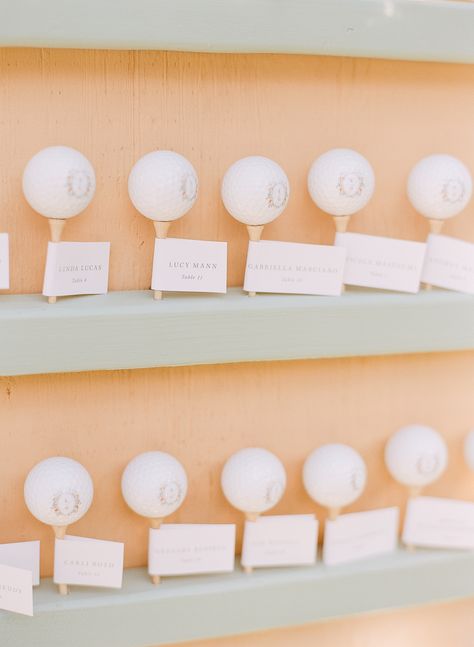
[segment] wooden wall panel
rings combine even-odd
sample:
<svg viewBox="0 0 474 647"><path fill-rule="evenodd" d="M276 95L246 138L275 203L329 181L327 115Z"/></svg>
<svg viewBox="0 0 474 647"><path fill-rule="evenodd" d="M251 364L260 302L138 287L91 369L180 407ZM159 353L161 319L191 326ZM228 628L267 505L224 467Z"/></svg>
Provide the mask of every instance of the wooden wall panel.
<svg viewBox="0 0 474 647"><path fill-rule="evenodd" d="M0 541L40 537L44 540L43 573L51 573L52 533L31 516L23 504L22 481L33 464L50 455L68 455L81 461L92 473L96 489L94 503L88 514L73 529L79 534L126 541L126 563L130 566L146 563L147 523L128 510L120 494L120 473L130 458L143 451L157 448L173 453L184 463L190 478L189 496L174 518L182 522L240 521L240 516L227 504L220 490L219 480L222 463L234 451L242 447L260 445L278 453L288 470L288 491L275 512L309 512L315 509L302 488L300 472L305 456L318 445L330 441L349 442L361 452L368 463L369 481L365 495L350 508L356 510L405 502L405 492L388 476L383 463L383 443L401 425L418 422L432 425L446 436L450 451L450 469L429 492L469 498L474 495L474 478L462 461L462 440L474 423L471 404L474 387L474 353L457 353L441 355L418 355L383 358L267 363L7 378L0 380L1 433L0 438Z"/></svg>
<svg viewBox="0 0 474 647"><path fill-rule="evenodd" d="M97 170L98 186L95 200L85 213L67 224L66 240L112 240L110 289L138 289L150 286L153 228L129 203L125 181L135 159L154 148L170 148L186 155L197 168L201 183L200 199L191 212L172 228L171 235L229 241L229 283L241 285L246 243L246 228L234 222L222 207L219 195L220 179L230 163L248 154L264 154L280 162L289 175L292 191L288 210L265 230L265 237L285 240L330 242L333 235L332 222L312 205L306 190L306 173L313 158L330 147L341 146L355 147L368 157L374 166L378 183L373 201L353 220L352 230L423 239L427 228L422 218L414 213L404 196L407 171L420 157L433 152L446 152L459 156L474 170L474 130L471 126L474 101L474 70L473 66L307 56L186 54L182 53L4 49L0 51L0 230L10 231L12 238L12 292L38 292L41 288L47 235L47 224L26 205L21 193L21 173L28 159L42 147L60 143L77 147L90 158ZM474 240L472 216L469 210L448 225L449 232Z"/></svg>

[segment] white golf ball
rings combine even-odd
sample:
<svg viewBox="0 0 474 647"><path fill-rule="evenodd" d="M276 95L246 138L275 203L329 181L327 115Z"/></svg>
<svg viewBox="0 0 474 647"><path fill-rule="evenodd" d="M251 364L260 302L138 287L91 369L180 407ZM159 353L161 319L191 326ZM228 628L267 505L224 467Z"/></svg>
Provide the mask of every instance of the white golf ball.
<svg viewBox="0 0 474 647"><path fill-rule="evenodd" d="M221 487L226 498L232 506L245 513L262 513L272 508L279 502L283 495L286 487L286 474L284 466L278 458L268 450L260 448L245 448L233 454L225 463L221 476Z"/></svg>
<svg viewBox="0 0 474 647"><path fill-rule="evenodd" d="M392 435L385 447L385 462L388 470L394 479L407 487L423 487L437 480L446 469L448 456L446 444L441 435L431 427L420 425L409 425L402 428Z"/></svg>
<svg viewBox="0 0 474 647"><path fill-rule="evenodd" d="M53 219L67 219L77 215L89 205L95 193L96 183L94 170L91 164L83 154L72 148L64 146L53 146L41 150L31 158L25 168L23 175L23 193L30 206L42 216Z"/></svg>
<svg viewBox="0 0 474 647"><path fill-rule="evenodd" d="M464 447L464 454L465 460L468 466L472 470L474 470L474 430L471 430L468 434L465 440Z"/></svg>
<svg viewBox="0 0 474 647"><path fill-rule="evenodd" d="M178 509L184 501L187 491L188 483L185 469L177 459L168 453L157 451L151 451L140 454L130 461L123 472L121 485L123 497L130 508L139 515L152 519L158 519L168 516Z"/></svg>
<svg viewBox="0 0 474 647"><path fill-rule="evenodd" d="M84 516L92 503L93 495L93 482L88 472L78 461L65 457L52 457L42 461L34 466L26 478L24 486L24 494L25 502L32 515L42 522L52 526L64 526L74 523Z"/></svg>
<svg viewBox="0 0 474 647"><path fill-rule="evenodd" d="M221 194L223 202L228 212L237 220L247 225L262 225L272 222L281 214L287 205L290 191L288 178L282 168L275 162L265 157L259 156L250 156L236 161L226 172L222 181Z"/></svg>
<svg viewBox="0 0 474 647"><path fill-rule="evenodd" d="M375 179L372 167L366 158L359 153L351 149L336 148L328 151L316 159L311 166L307 177L308 189L312 199L321 210L333 216L349 216L366 206L373 194L375 186Z"/></svg>
<svg viewBox="0 0 474 647"><path fill-rule="evenodd" d="M435 154L421 159L412 169L407 180L407 193L412 206L421 214L429 219L442 220L448 219L456 215L466 207L472 195L472 181L470 173L466 166L457 158L444 154Z"/></svg>
<svg viewBox="0 0 474 647"><path fill-rule="evenodd" d="M359 453L351 447L344 444L335 443L324 445L313 451L305 461L303 469L303 482L308 495L317 503L328 508L338 508L346 506L355 501L362 493L366 485L367 473L365 462Z"/></svg>
<svg viewBox="0 0 474 647"><path fill-rule="evenodd" d="M183 156L172 151L152 151L139 159L132 168L128 180L128 190L131 201L137 210L146 217L152 220L162 222L173 221L180 218L189 211L196 201L198 193L198 179L196 171L190 162Z"/></svg>

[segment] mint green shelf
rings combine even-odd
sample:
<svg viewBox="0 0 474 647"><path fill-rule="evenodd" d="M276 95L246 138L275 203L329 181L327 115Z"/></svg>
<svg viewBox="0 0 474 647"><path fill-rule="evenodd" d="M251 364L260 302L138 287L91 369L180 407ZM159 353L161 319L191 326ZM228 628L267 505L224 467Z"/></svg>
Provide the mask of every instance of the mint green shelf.
<svg viewBox="0 0 474 647"><path fill-rule="evenodd" d="M472 63L474 59L474 7L468 3L435 0L264 0L84 0L77 2L58 0L17 0L3 3L0 12L0 46L117 49L179 50L201 52L258 52L315 54Z"/></svg>
<svg viewBox="0 0 474 647"><path fill-rule="evenodd" d="M253 632L266 629L287 627L369 612L404 608L474 596L474 553L443 551L418 551L414 554L400 550L395 554L349 565L327 568L320 564L314 567L260 570L249 576L239 571L226 575L165 579L157 588L150 584L144 569L131 569L125 574L123 590L117 591L73 588L68 598L61 598L50 580L44 581L35 593L35 618L29 618L0 612L0 633L2 647L17 647L143 647Z"/></svg>
<svg viewBox="0 0 474 647"><path fill-rule="evenodd" d="M65 298L50 306L41 295L0 295L0 376L12 375L156 367L255 361L361 356L474 349L474 297L440 290L424 291L414 296L384 292L349 290L340 297L320 297L285 295L259 295L252 299L235 287L225 295L209 296L166 295L162 302L154 301L150 291L114 292L101 296Z"/></svg>

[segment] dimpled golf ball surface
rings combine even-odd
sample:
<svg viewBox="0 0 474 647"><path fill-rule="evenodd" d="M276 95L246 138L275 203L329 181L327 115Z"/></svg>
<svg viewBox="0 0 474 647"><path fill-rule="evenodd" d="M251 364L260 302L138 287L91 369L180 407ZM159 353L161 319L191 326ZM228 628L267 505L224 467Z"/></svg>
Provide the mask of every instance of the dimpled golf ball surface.
<svg viewBox="0 0 474 647"><path fill-rule="evenodd" d="M388 470L394 479L407 487L423 487L437 480L446 469L448 456L445 442L440 434L430 427L421 425L409 425L402 428L392 435L385 447L385 462Z"/></svg>
<svg viewBox="0 0 474 647"><path fill-rule="evenodd" d="M224 495L231 505L242 512L251 513L262 513L274 507L282 497L286 487L286 474L283 464L274 454L267 450L260 448L247 448L237 452L230 457L225 464L221 476L221 484Z"/></svg>
<svg viewBox="0 0 474 647"><path fill-rule="evenodd" d="M230 167L225 174L222 182L221 191L222 200L228 212L237 220L247 225L264 225L276 219L283 211L287 205L290 191L288 178L282 168L275 162L265 157L259 156L250 156L239 160Z"/></svg>
<svg viewBox="0 0 474 647"><path fill-rule="evenodd" d="M351 215L365 207L373 195L375 184L374 172L367 159L354 150L338 148L327 151L315 160L310 168L307 181L308 189L312 199L321 210L333 216L344 216Z"/></svg>
<svg viewBox="0 0 474 647"><path fill-rule="evenodd" d="M151 220L164 222L176 220L188 212L196 201L198 192L198 180L196 172L192 165L186 158L179 154L171 151L154 151L144 156L137 161L131 170L128 181L128 188L130 199L137 210L143 215Z"/></svg>
<svg viewBox="0 0 474 647"><path fill-rule="evenodd" d="M468 466L472 470L474 470L474 430L471 430L468 434L465 440L464 447L464 454L465 460Z"/></svg>
<svg viewBox="0 0 474 647"><path fill-rule="evenodd" d="M23 192L27 201L33 209L43 216L52 219L67 219L77 215L87 207L94 196L96 184L94 169L86 157L75 149L63 146L54 146L43 149L30 159L23 173Z"/></svg>
<svg viewBox="0 0 474 647"><path fill-rule="evenodd" d="M154 451L141 454L132 459L124 470L122 477L122 494L129 507L139 515L152 519L165 517L171 514L180 507L187 493L187 475L181 463L171 455L163 452Z"/></svg>
<svg viewBox="0 0 474 647"><path fill-rule="evenodd" d="M39 462L29 473L24 484L24 499L29 510L39 521L52 526L63 526L71 524L77 521L85 515L91 505L93 497L93 482L87 470L79 463L72 459L64 457L53 457Z"/></svg>
<svg viewBox="0 0 474 647"><path fill-rule="evenodd" d="M449 155L437 154L423 158L414 166L409 175L407 185L407 193L412 206L421 214L430 219L443 220L448 219L456 215L466 207L472 195L472 180L469 171L461 161Z"/></svg>
<svg viewBox="0 0 474 647"><path fill-rule="evenodd" d="M303 472L303 483L308 494L316 503L329 508L336 508L348 505L356 500L364 490L367 478L367 472L365 463L359 453L351 447L343 444L334 443L321 446L312 452L305 461Z"/></svg>

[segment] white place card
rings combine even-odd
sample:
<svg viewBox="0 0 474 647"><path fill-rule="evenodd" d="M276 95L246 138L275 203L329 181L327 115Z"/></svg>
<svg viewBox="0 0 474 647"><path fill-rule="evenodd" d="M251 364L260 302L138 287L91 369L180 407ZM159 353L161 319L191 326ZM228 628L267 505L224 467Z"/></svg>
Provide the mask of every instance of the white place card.
<svg viewBox="0 0 474 647"><path fill-rule="evenodd" d="M410 500L407 507L402 539L406 545L434 548L461 549L474 550L474 503L465 501L444 498L430 497L417 497Z"/></svg>
<svg viewBox="0 0 474 647"><path fill-rule="evenodd" d="M474 294L474 244L469 242L446 236L430 234L427 241L427 250L422 275L422 281L431 285L468 294Z"/></svg>
<svg viewBox="0 0 474 647"><path fill-rule="evenodd" d="M54 583L113 588L121 588L122 584L123 570L124 544L120 542L99 540L66 535L64 539L56 539L55 544L54 569Z"/></svg>
<svg viewBox="0 0 474 647"><path fill-rule="evenodd" d="M25 615L33 616L33 590L32 575L31 571L10 566L0 565L0 609Z"/></svg>
<svg viewBox="0 0 474 647"><path fill-rule="evenodd" d="M254 521L246 521L245 525L241 561L242 566L257 567L287 566L315 564L316 559L318 522L313 514L305 515L279 515L263 516Z"/></svg>
<svg viewBox="0 0 474 647"><path fill-rule="evenodd" d="M227 242L221 242L167 238L165 239L155 239L155 246L151 288L155 290L194 292L226 293L227 273Z"/></svg>
<svg viewBox="0 0 474 647"><path fill-rule="evenodd" d="M0 564L31 571L32 573L32 582L34 587L40 584L40 541L25 541L5 544L0 544Z"/></svg>
<svg viewBox="0 0 474 647"><path fill-rule="evenodd" d="M9 289L9 239L8 234L4 233L0 233L0 290Z"/></svg>
<svg viewBox="0 0 474 647"><path fill-rule="evenodd" d="M392 552L396 549L398 542L399 512L398 508L392 507L383 509L340 515L337 519L326 521L325 528L323 551L323 562L327 565L333 565L345 563Z"/></svg>
<svg viewBox="0 0 474 647"><path fill-rule="evenodd" d="M150 529L149 536L148 569L150 575L170 576L209 573L230 572L234 570L235 552L235 539L236 529L234 524L164 524L158 529Z"/></svg>
<svg viewBox="0 0 474 647"><path fill-rule="evenodd" d="M250 241L248 249L244 285L244 290L251 292L306 294L328 296L337 296L341 294L343 281L343 273L345 254L342 249L331 246L272 241Z"/></svg>
<svg viewBox="0 0 474 647"><path fill-rule="evenodd" d="M43 288L43 296L58 296L96 294L107 294L108 286L110 243L106 242L63 242L57 243L49 242L47 256Z"/></svg>
<svg viewBox="0 0 474 647"><path fill-rule="evenodd" d="M336 233L335 245L345 248L347 253L344 274L344 283L349 285L414 293L419 291L426 246L425 243L352 233Z"/></svg>

